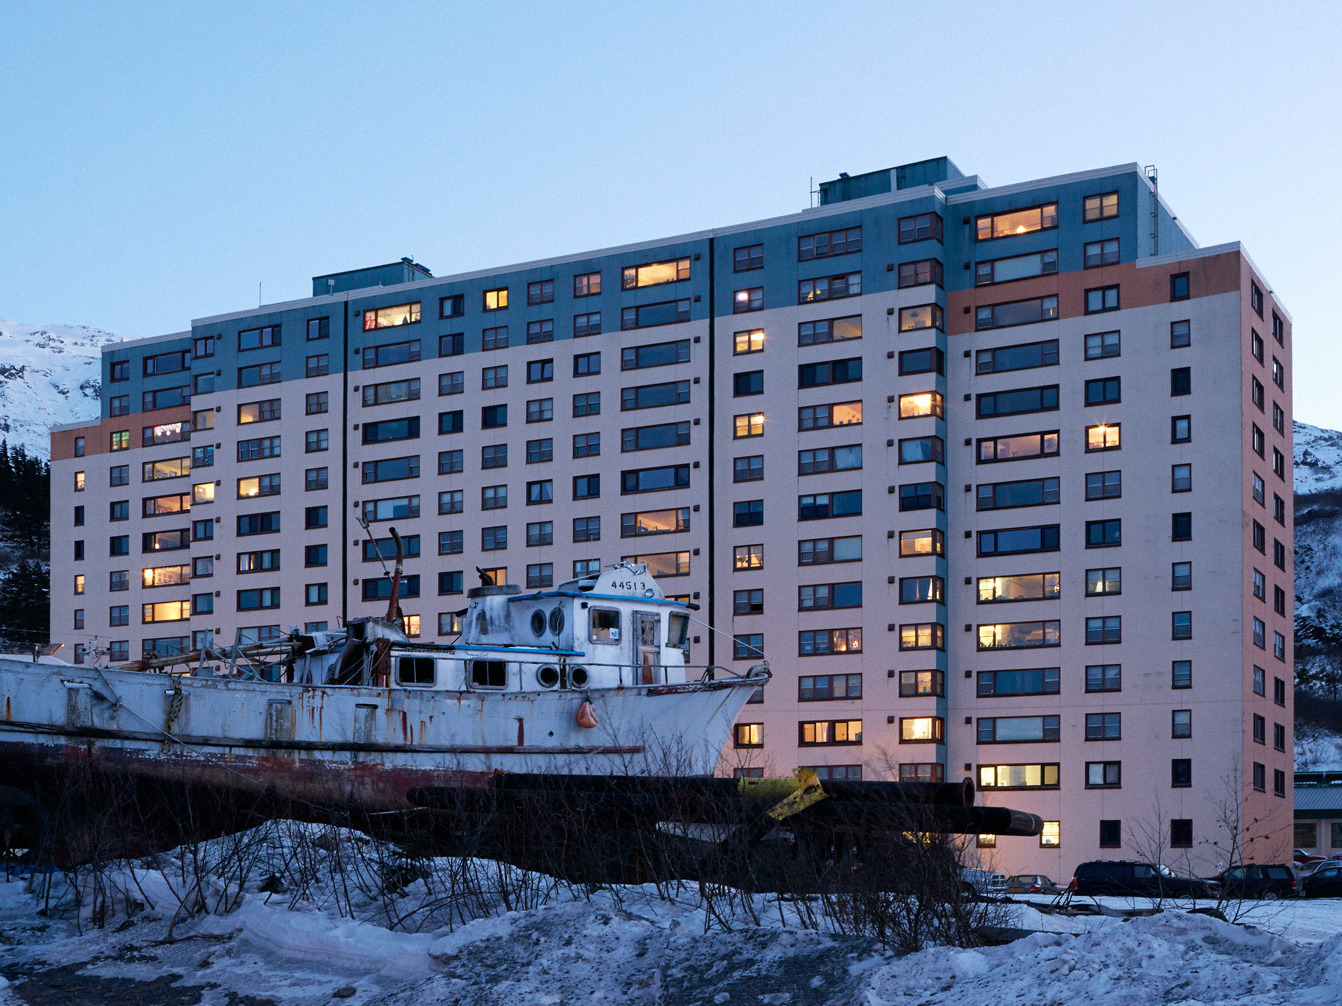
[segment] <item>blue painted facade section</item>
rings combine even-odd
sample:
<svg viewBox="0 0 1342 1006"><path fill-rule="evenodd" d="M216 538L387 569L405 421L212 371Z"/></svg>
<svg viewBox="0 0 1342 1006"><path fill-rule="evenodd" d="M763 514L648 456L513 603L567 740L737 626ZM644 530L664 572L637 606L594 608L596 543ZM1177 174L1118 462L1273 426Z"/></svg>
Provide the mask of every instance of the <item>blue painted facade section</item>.
<svg viewBox="0 0 1342 1006"><path fill-rule="evenodd" d="M342 293L195 325L190 336L110 349L103 354L104 417L112 396L127 394L132 413L140 411L144 392L181 385L192 377L199 391L236 389L241 368L278 363L283 380L305 378L312 358L324 356L328 373L361 369L364 348L418 340L421 360L438 359L441 336L461 335L465 355L482 352L484 330L507 326L510 347L528 343L528 323L550 322L553 342L574 338L574 316L599 314L602 333L619 332L624 309L686 301L691 322L717 317L724 331L750 329L750 312L733 313L736 291L761 289L763 309L797 305L801 281L859 272L863 295L896 290L901 263L938 257L944 264L945 289L936 288L935 301L945 309L945 291L973 289L977 261L1059 249L1059 273L1082 269L1084 243L1117 237L1122 263L1154 254L1153 225L1159 232L1159 254L1192 249L1191 243L1155 198L1141 172L1126 167L1107 175L1014 187L1009 191L982 189L944 157L821 184L827 209L711 236L675 239L641 249L591 254L557 263L501 270L460 278L424 279L428 271L409 261L316 277L313 288L371 283ZM1057 228L984 241L975 240L977 217L1047 204L1058 203ZM802 236L861 226L862 251L801 261L797 243ZM620 289L623 268L679 258L690 259L689 279L630 290ZM144 357L190 348L194 339L214 348L214 355L195 358L187 374L144 376ZM943 239L899 244L899 219L932 211L943 217ZM363 331L365 311L418 302L421 319L416 323ZM1105 192L1119 193L1119 216L1108 220L1083 223L1083 199ZM247 351L239 349L239 332L264 326L280 326L280 345ZM882 176L901 198L844 207ZM735 272L733 250L750 245L763 246L763 268ZM600 272L601 293L575 297L574 277ZM552 301L528 304L528 284L552 281ZM484 311L485 291L508 289L507 309ZM326 339L308 339L309 321L326 318ZM112 365L129 361L127 380L111 381ZM460 298L461 314L442 316L448 298ZM401 286L375 285L408 275L417 281ZM965 192L948 203L945 189L963 187ZM629 333L630 340L653 341L636 328ZM843 315L842 299L835 299L833 315ZM999 300L1010 300L1010 285L1004 285Z"/></svg>

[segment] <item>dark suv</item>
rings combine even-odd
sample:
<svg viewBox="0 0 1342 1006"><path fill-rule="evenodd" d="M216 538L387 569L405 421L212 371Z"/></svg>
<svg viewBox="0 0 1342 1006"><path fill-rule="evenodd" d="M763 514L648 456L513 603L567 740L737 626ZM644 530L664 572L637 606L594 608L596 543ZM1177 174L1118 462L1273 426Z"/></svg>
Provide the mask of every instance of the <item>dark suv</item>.
<svg viewBox="0 0 1342 1006"><path fill-rule="evenodd" d="M1069 887L1074 894L1096 896L1116 895L1177 898L1181 897L1212 898L1215 893L1209 882L1195 878L1178 876L1163 865L1129 861L1090 861L1078 864Z"/></svg>
<svg viewBox="0 0 1342 1006"><path fill-rule="evenodd" d="M1297 884L1294 872L1291 867L1284 864L1268 864L1264 865L1244 865L1229 868L1217 876L1226 897L1233 899L1259 898L1267 900L1296 897Z"/></svg>

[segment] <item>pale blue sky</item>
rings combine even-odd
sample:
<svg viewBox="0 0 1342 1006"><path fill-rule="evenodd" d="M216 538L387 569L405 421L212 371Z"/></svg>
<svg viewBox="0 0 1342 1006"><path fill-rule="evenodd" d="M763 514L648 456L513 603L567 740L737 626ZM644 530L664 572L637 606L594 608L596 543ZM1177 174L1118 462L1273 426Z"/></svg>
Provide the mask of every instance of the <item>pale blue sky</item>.
<svg viewBox="0 0 1342 1006"><path fill-rule="evenodd" d="M993 185L1135 160L1158 165L1162 192L1201 245L1241 239L1296 319L1296 415L1305 421L1342 428L1336 313L1326 307L1334 282L1328 231L1342 227L1342 206L1335 180L1342 134L1342 17L1334 3L1270 5L1243 2L1090 4L716 3L272 3L8 3L0 20L0 316L27 322L89 324L131 336L184 330L192 318L255 305L260 282L267 302L308 295L313 275L413 256L440 275L772 216L807 206L810 182L944 154Z"/></svg>

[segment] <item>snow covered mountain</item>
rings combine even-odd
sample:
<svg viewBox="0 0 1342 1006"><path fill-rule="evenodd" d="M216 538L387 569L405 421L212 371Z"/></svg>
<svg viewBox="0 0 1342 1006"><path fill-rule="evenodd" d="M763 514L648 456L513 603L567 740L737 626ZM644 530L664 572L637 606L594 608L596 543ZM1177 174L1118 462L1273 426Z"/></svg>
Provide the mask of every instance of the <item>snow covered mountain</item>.
<svg viewBox="0 0 1342 1006"><path fill-rule="evenodd" d="M1296 581L1295 586L1297 616L1324 616L1334 621L1342 619L1342 433L1297 422L1294 426L1294 489Z"/></svg>
<svg viewBox="0 0 1342 1006"><path fill-rule="evenodd" d="M0 437L6 438L12 447L23 445L30 456L49 457L49 426L98 417L101 382L100 355L102 346L128 337L85 326L61 325L37 325L0 320Z"/></svg>

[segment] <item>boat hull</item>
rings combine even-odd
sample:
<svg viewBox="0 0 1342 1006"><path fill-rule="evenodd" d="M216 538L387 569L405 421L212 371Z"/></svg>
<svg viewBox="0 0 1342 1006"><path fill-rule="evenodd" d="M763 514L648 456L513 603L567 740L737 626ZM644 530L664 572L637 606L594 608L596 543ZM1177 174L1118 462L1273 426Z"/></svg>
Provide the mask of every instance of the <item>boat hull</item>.
<svg viewBox="0 0 1342 1006"><path fill-rule="evenodd" d="M736 715L758 682L744 679L571 691L506 692L294 684L110 670L0 659L0 806L10 805L10 817L62 818L57 849L47 850L51 859L84 861L111 838L131 855L284 817L367 828L366 817L411 811L405 795L414 788L437 786L483 788L497 771L567 774L711 774ZM97 807L120 806L115 824L75 826L100 820ZM597 725L582 727L577 712L588 701Z"/></svg>

